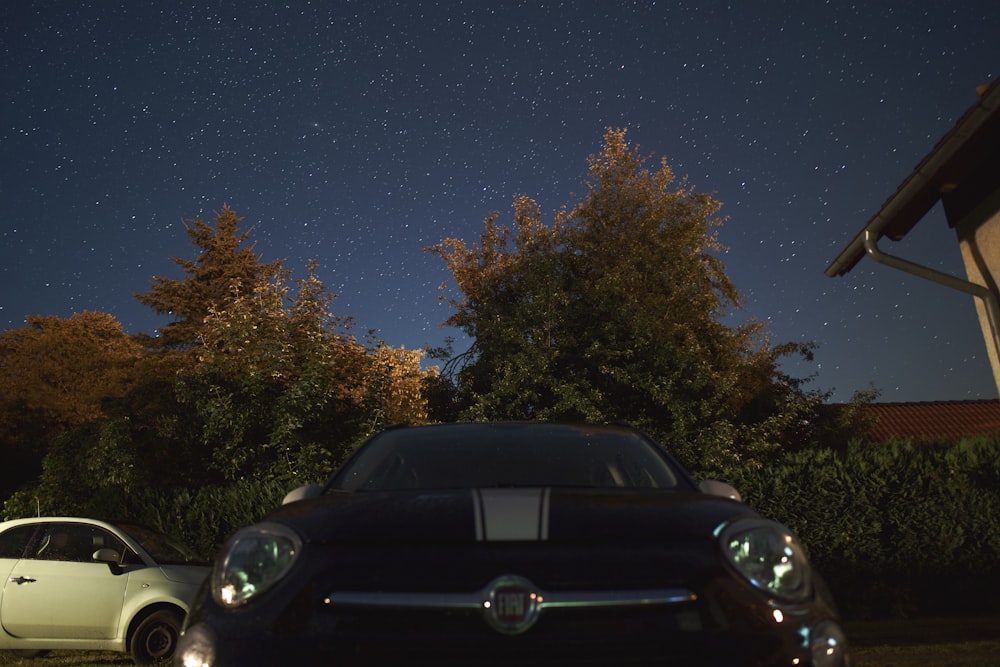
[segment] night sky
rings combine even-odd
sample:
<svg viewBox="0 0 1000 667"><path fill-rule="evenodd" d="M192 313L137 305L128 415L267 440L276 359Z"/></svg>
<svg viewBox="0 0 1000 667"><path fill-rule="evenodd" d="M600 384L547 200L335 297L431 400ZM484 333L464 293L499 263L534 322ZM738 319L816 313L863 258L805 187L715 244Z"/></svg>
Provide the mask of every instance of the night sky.
<svg viewBox="0 0 1000 667"><path fill-rule="evenodd" d="M971 297L864 259L846 278L827 278L824 269L976 99L975 88L1000 76L1000 8L994 0L850 2L777 1L687 2L174 2L15 1L0 6L0 141L1 329L23 327L28 314L67 316L86 310L112 313L128 332L153 332L168 321L134 300L156 274L181 277L171 257L195 258L182 219L210 219L226 202L242 215L263 261L280 259L299 277L312 256L320 262L319 277L339 296L332 308L397 348L437 345L458 331L439 327L450 311L438 298L438 285L449 277L441 261L421 248L450 236L476 242L490 210L510 222L514 194L529 194L548 215L583 192L587 155L599 151L605 127L627 127L629 140L722 201L729 219L721 230L727 273L746 297L745 316L767 321L772 341L815 341L816 361L787 366L840 401L873 384L884 401L995 398L996 391ZM938 206L902 243L882 242L885 251L964 278L957 242Z"/></svg>

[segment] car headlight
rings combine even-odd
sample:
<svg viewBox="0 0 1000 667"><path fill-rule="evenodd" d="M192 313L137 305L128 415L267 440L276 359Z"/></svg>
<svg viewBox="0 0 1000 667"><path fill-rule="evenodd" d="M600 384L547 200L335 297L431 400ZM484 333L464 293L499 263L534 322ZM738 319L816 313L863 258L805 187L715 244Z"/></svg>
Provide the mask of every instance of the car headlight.
<svg viewBox="0 0 1000 667"><path fill-rule="evenodd" d="M764 520L747 520L737 521L725 527L720 536L720 545L725 556L735 569L755 587L770 595L788 600L801 600L810 593L810 565L803 549L797 540L787 528L775 522Z"/></svg>
<svg viewBox="0 0 1000 667"><path fill-rule="evenodd" d="M272 587L287 574L301 551L302 542L298 535L287 527L273 523L265 523L241 529L229 540L222 557L217 563L212 574L212 594L217 603L225 607L233 607L241 605Z"/></svg>

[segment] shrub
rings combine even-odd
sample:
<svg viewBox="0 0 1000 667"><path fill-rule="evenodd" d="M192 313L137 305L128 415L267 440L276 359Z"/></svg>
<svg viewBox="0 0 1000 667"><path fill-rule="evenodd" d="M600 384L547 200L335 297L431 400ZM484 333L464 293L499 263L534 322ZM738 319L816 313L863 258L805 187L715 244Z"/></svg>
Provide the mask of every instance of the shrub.
<svg viewBox="0 0 1000 667"><path fill-rule="evenodd" d="M1000 529L995 518L1000 515L1000 448L996 439L979 438L950 443L887 442L880 444L853 442L842 454L827 450L809 450L787 454L761 469L737 469L721 473L741 490L745 501L761 513L788 524L804 542L817 569L824 574L848 615L862 616L967 611L969 602L978 600L982 611L998 603L976 592L987 582L1000 580Z"/></svg>
<svg viewBox="0 0 1000 667"><path fill-rule="evenodd" d="M71 506L53 506L42 503L34 490L23 490L13 495L4 505L4 515L6 519L38 515L75 515L111 519L125 519L150 526L179 538L206 559L212 558L228 536L241 527L258 521L269 511L279 506L282 498L289 489L280 481L247 479L224 485L207 486L198 489L176 488L141 489L128 492L108 488L102 489L93 494L88 502Z"/></svg>

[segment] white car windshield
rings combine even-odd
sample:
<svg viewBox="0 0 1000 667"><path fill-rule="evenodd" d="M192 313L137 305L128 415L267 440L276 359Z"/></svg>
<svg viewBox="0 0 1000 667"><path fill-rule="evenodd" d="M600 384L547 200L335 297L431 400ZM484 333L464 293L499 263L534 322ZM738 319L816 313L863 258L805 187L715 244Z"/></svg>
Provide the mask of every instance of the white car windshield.
<svg viewBox="0 0 1000 667"><path fill-rule="evenodd" d="M169 536L147 527L138 524L116 523L118 527L140 543L147 553L160 565L173 564L204 564L204 560L197 557L191 549Z"/></svg>

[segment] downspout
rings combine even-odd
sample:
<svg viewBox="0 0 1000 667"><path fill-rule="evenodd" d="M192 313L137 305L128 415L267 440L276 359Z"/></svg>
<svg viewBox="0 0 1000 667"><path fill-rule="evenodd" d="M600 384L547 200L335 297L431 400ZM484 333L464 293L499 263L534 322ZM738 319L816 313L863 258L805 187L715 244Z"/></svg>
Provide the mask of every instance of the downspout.
<svg viewBox="0 0 1000 667"><path fill-rule="evenodd" d="M983 301L991 331L994 350L1000 358L1000 301L995 293L985 286L944 273L882 252L877 245L877 235L867 228L864 232L864 248L867 253L874 261L911 274L966 293L978 298Z"/></svg>

